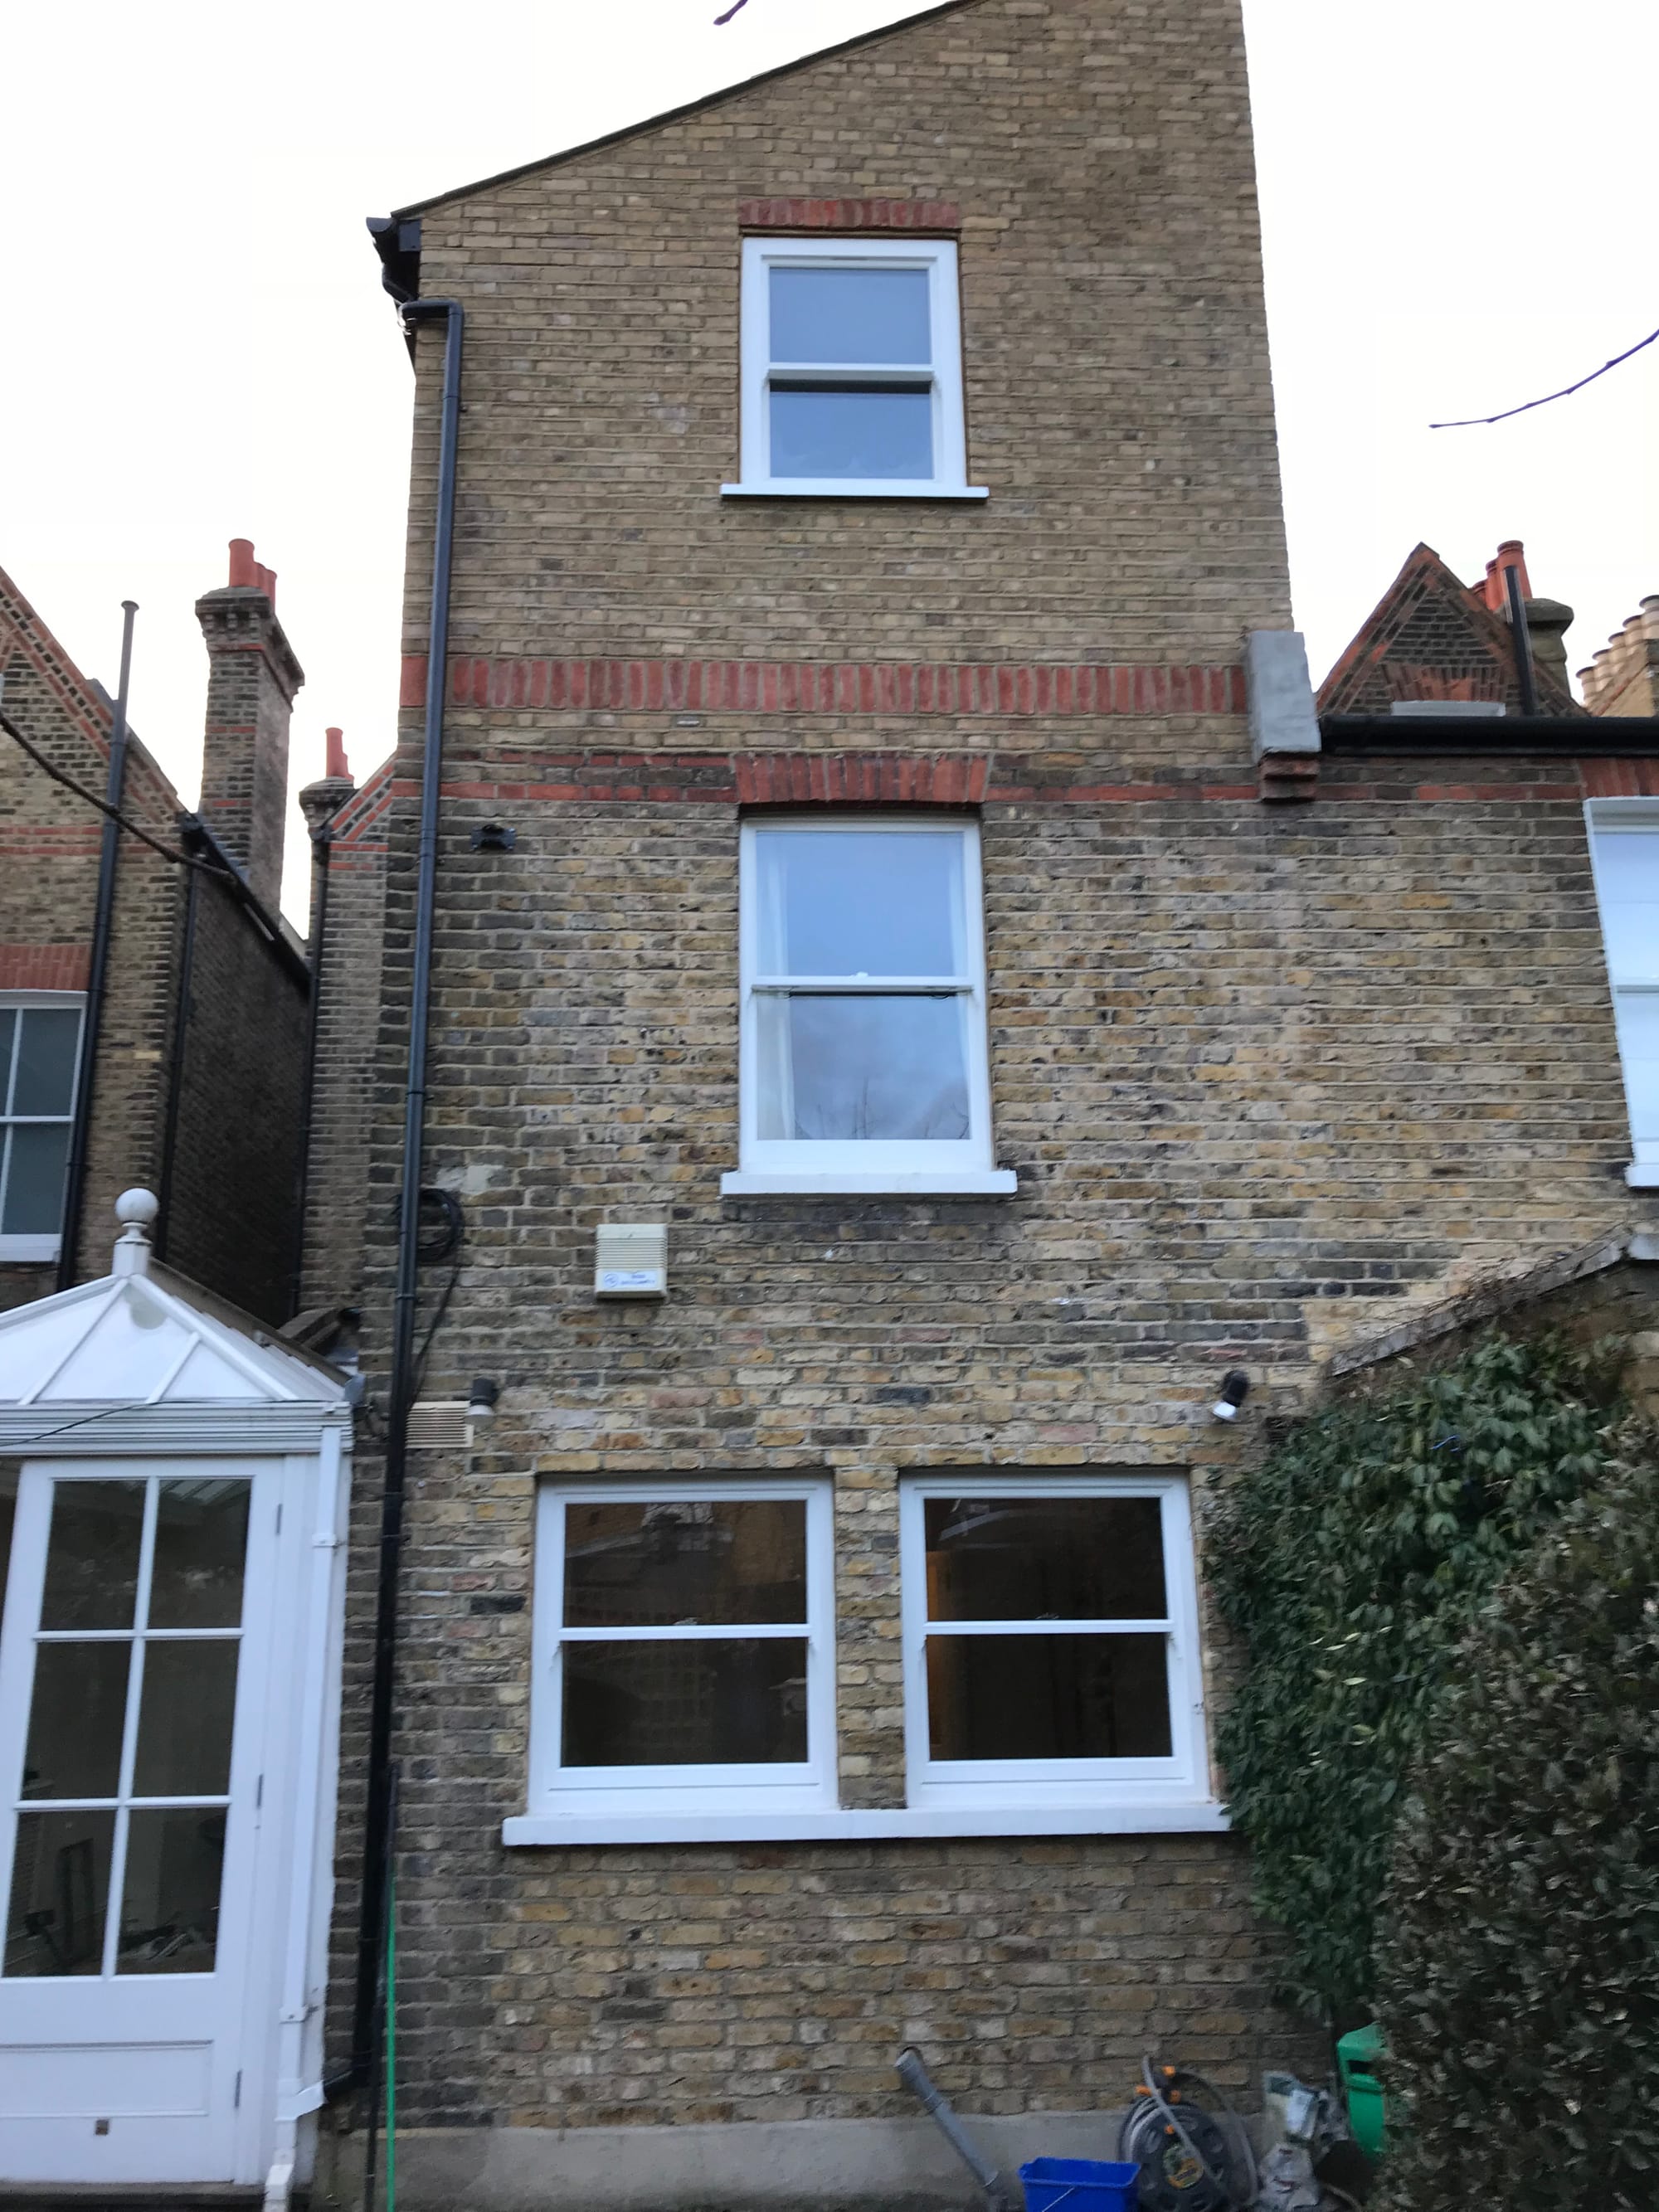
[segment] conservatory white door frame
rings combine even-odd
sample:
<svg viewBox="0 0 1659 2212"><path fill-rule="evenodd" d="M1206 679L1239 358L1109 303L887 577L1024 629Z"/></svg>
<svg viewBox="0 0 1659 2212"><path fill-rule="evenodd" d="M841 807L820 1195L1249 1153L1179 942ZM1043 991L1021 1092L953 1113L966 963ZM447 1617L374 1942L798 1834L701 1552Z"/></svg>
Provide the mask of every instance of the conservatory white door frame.
<svg viewBox="0 0 1659 2212"><path fill-rule="evenodd" d="M289 1903L280 1820L288 1796L280 1709L286 1686L273 1662L299 1629L296 1575L284 1571L280 1516L304 1463L277 1455L186 1455L23 1461L0 1649L0 1899L6 1903L6 1953L0 1977L0 2178L9 2183L137 2185L260 2180L271 2116L268 2090ZM209 1626L181 1627L150 1610L163 1513L206 1485L247 1499L246 1536L235 1630L209 1608ZM65 1538L52 1539L54 1505L70 1492L85 1504L117 1493L88 1492L88 1484L123 1486L121 1510L138 1514L127 1623L84 1629L42 1624L43 1590L61 1568ZM135 1925L135 1898L161 1912L167 1881L197 1900L198 1917L156 1934ZM86 1714L84 1729L52 1734L54 1667L64 1711ZM43 1742L84 1786L57 1789L41 1765ZM46 1909L24 1916L11 1910L15 1867ZM93 1744L100 1681L106 1709L104 1738ZM204 1905L222 1849L216 1911ZM30 1768L32 1712L40 1716Z"/></svg>

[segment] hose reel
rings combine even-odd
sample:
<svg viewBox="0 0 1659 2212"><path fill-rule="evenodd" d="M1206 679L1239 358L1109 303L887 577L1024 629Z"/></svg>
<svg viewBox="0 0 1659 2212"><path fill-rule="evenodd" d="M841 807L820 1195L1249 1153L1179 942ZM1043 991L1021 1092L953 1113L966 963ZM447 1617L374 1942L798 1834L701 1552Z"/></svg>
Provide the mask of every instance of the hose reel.
<svg viewBox="0 0 1659 2212"><path fill-rule="evenodd" d="M1187 2067L1155 2065L1150 2057L1143 2057L1144 2075L1119 2133L1119 2155L1139 2167L1139 2196L1140 2212L1240 2212L1255 2201L1258 2185L1253 2160L1243 2134L1230 2135L1221 2116L1233 2117L1225 2100L1200 2075Z"/></svg>

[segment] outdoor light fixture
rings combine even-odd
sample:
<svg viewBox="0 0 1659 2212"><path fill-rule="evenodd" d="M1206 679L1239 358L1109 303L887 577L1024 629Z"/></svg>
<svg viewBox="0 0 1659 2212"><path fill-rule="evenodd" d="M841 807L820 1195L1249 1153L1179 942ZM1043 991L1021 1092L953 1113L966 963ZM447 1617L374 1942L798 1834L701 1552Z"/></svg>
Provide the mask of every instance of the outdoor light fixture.
<svg viewBox="0 0 1659 2212"><path fill-rule="evenodd" d="M1230 1422L1237 1419L1238 1411L1247 1398L1250 1386L1249 1376L1243 1369L1232 1369L1224 1377L1218 1395L1212 1408L1213 1418Z"/></svg>
<svg viewBox="0 0 1659 2212"><path fill-rule="evenodd" d="M500 1395L500 1384L495 1379L485 1376L473 1378L470 1387L467 1419L473 1424L487 1421L494 1416Z"/></svg>

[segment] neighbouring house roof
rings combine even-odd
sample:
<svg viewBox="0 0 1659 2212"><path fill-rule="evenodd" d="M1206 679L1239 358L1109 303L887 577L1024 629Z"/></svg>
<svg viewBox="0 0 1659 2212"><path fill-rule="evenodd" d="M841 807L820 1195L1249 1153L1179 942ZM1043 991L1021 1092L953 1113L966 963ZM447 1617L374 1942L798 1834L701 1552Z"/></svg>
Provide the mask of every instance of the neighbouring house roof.
<svg viewBox="0 0 1659 2212"><path fill-rule="evenodd" d="M918 11L896 23L879 27L762 72L578 144L469 183L436 193L394 210L392 221L399 222L417 216L433 209L561 165L704 111L822 62L899 35L918 24L934 20L975 4L977 0L941 0L941 3Z"/></svg>
<svg viewBox="0 0 1659 2212"><path fill-rule="evenodd" d="M1503 702L1511 714L1521 711L1521 696L1510 624L1492 608L1490 584L1466 587L1432 548L1420 543L1322 683L1316 700L1320 714L1388 714L1396 700ZM1539 706L1547 714L1577 714L1583 712L1568 688L1546 665L1534 663Z"/></svg>

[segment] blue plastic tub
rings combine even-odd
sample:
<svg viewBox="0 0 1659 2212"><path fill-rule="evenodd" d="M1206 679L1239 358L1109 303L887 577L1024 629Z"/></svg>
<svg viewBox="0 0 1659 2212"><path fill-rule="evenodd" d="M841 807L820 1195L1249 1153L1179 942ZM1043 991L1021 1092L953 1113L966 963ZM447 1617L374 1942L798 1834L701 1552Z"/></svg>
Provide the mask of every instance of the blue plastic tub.
<svg viewBox="0 0 1659 2212"><path fill-rule="evenodd" d="M1024 2191L1026 2212L1136 2212L1139 2166L1133 2163L1041 2157L1021 2166L1018 2172Z"/></svg>

